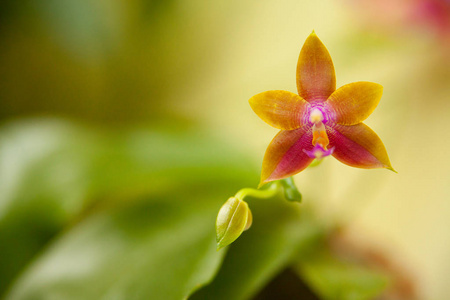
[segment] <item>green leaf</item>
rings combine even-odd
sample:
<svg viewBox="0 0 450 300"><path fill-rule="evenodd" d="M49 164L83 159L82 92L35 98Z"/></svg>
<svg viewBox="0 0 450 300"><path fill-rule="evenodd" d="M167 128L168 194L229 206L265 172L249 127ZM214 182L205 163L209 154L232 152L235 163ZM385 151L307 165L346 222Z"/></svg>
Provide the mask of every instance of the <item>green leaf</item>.
<svg viewBox="0 0 450 300"><path fill-rule="evenodd" d="M12 299L99 299L103 298L128 299L184 299L194 290L208 281L215 273L225 252L217 252L214 237L214 213L218 206L205 195L195 202L186 201L183 205L177 202L175 197L163 197L159 199L144 200L139 203L102 212L91 216L54 241L50 247L17 282L7 298Z"/></svg>
<svg viewBox="0 0 450 300"><path fill-rule="evenodd" d="M108 5L104 5L100 2L87 1L83 3L73 0L45 0L34 3L34 10L40 13L40 17L45 21L46 29L50 30L55 38L55 42L59 43L68 53L73 52L77 58L81 58L91 60L99 60L103 58L107 52L116 47L120 40L122 31L120 27L121 17L123 17L123 7L116 1L111 1Z"/></svg>
<svg viewBox="0 0 450 300"><path fill-rule="evenodd" d="M333 300L337 299L344 300L366 300L377 299L389 285L390 281L389 277L385 274L352 262L342 260L331 253L324 245L321 251L316 252L306 258L300 260L297 269L298 272L301 276L320 297L325 300Z"/></svg>
<svg viewBox="0 0 450 300"><path fill-rule="evenodd" d="M257 173L251 166L245 165L246 157L225 147L222 143L196 129L182 128L173 125L154 128L137 128L120 132L106 132L53 120L33 120L28 122L16 122L3 127L0 137L0 159L3 166L0 201L0 293L8 287L10 299L48 299L54 297L64 299L98 299L105 295L112 298L141 299L181 299L200 286L211 280L219 265L225 252L217 253L215 247L214 218L224 199L243 185L251 185L251 175Z"/></svg>

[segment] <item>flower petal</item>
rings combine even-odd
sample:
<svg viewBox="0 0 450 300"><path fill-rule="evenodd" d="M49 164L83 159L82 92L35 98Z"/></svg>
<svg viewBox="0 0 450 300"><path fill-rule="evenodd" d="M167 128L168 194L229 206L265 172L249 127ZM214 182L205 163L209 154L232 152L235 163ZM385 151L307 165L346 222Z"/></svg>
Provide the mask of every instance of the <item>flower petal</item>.
<svg viewBox="0 0 450 300"><path fill-rule="evenodd" d="M282 130L277 134L269 145L266 151L263 162L261 178L261 183L260 185L270 181L277 180L289 177L303 170L312 162L313 158L311 158L302 150L310 151L313 149L312 140L312 131L310 126L305 126L303 127L292 131Z"/></svg>
<svg viewBox="0 0 450 300"><path fill-rule="evenodd" d="M306 101L296 94L286 91L278 90L274 90L261 93L256 95L249 100L250 105L255 113L263 120L270 125L278 129L289 130L296 129L302 126L302 115L307 105Z"/></svg>
<svg viewBox="0 0 450 300"><path fill-rule="evenodd" d="M389 158L385 148L381 140L374 131L370 129L367 125L361 123L353 126L334 125L333 127L327 127L327 130L330 142L329 146L335 148L333 156L340 161L345 164L353 167L369 169L374 168L386 168L394 171L389 160Z"/></svg>
<svg viewBox="0 0 450 300"><path fill-rule="evenodd" d="M321 41L313 31L304 43L299 56L297 67L297 86L299 95L309 102L318 101L326 101L331 94L336 90L336 83L335 72L332 60L328 51Z"/></svg>
<svg viewBox="0 0 450 300"><path fill-rule="evenodd" d="M383 91L383 87L378 84L370 82L355 82L343 86L336 90L328 99L327 104L335 113L336 120L335 122L342 125L355 125L365 120L376 108L381 98Z"/></svg>

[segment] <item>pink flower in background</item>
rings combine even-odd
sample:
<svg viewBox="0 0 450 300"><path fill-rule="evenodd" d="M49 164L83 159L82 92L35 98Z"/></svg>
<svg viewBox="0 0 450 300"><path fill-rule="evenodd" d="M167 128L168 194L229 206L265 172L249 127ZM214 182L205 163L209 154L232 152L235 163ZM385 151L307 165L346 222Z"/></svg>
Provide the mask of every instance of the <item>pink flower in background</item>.
<svg viewBox="0 0 450 300"><path fill-rule="evenodd" d="M377 135L369 127L362 123L374 110L378 104L382 95L382 86L378 84L369 82L356 82L345 85L336 90L336 82L334 66L328 51L314 32L307 39L300 53L297 68L297 82L298 94L280 90L267 91L254 96L249 101L252 108L257 115L270 125L281 130L275 137L267 148L263 162L261 178L261 184L289 177L305 169L315 158L319 159L331 155L343 163L357 168L385 168L393 170L383 143Z"/></svg>
<svg viewBox="0 0 450 300"><path fill-rule="evenodd" d="M450 0L380 0L376 1L366 0L345 0L354 8L358 9L358 16L364 19L363 21L377 29L383 28L389 31L390 33L398 31L412 31L410 30L421 31L426 30L436 35L441 43L450 45Z"/></svg>
<svg viewBox="0 0 450 300"><path fill-rule="evenodd" d="M410 19L429 27L436 32L439 36L444 37L450 38L450 0L416 0L415 3L413 13Z"/></svg>

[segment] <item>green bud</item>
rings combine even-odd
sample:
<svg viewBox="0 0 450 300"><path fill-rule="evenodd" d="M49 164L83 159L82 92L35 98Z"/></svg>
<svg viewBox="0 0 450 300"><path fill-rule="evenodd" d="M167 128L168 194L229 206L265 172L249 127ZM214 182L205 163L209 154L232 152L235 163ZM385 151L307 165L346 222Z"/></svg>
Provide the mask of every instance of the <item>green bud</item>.
<svg viewBox="0 0 450 300"><path fill-rule="evenodd" d="M226 202L219 211L216 221L216 232L217 250L218 250L232 243L241 235L243 231L248 229L251 225L252 221L252 216L247 203L234 197L230 197Z"/></svg>
<svg viewBox="0 0 450 300"><path fill-rule="evenodd" d="M248 230L251 227L253 219L252 214L250 209L248 207L248 214L247 221L244 231Z"/></svg>

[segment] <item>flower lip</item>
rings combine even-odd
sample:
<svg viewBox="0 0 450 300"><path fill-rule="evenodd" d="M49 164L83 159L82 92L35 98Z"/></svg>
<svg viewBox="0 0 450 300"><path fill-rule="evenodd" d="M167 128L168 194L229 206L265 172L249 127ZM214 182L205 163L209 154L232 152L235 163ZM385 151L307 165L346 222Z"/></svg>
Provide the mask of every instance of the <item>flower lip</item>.
<svg viewBox="0 0 450 300"><path fill-rule="evenodd" d="M335 147L333 147L329 149L325 149L322 145L318 144L316 144L312 150L309 150L303 149L303 153L304 151L310 158L321 159L332 154L334 151Z"/></svg>

